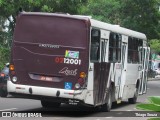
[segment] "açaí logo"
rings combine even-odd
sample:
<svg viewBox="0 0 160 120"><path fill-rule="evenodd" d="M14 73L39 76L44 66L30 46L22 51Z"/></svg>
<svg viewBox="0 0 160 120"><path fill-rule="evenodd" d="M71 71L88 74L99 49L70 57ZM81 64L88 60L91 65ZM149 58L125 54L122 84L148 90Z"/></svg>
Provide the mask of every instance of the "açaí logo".
<svg viewBox="0 0 160 120"><path fill-rule="evenodd" d="M64 67L63 69L59 71L59 73L64 74L67 76L69 75L74 76L78 75L77 74L77 69L73 70L69 70L68 67Z"/></svg>

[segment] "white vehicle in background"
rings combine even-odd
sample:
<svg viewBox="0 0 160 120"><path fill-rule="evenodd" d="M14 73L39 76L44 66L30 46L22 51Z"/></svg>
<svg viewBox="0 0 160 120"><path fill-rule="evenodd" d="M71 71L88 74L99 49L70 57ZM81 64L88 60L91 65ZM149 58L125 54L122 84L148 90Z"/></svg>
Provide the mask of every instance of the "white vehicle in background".
<svg viewBox="0 0 160 120"><path fill-rule="evenodd" d="M160 68L157 68L155 69L156 75L160 75Z"/></svg>
<svg viewBox="0 0 160 120"><path fill-rule="evenodd" d="M160 78L160 68L156 68L155 71L155 78ZM160 63L159 62L159 64L160 64Z"/></svg>
<svg viewBox="0 0 160 120"><path fill-rule="evenodd" d="M154 71L155 77L154 75L155 78L160 77L160 61L153 61L152 63L152 67L150 68Z"/></svg>

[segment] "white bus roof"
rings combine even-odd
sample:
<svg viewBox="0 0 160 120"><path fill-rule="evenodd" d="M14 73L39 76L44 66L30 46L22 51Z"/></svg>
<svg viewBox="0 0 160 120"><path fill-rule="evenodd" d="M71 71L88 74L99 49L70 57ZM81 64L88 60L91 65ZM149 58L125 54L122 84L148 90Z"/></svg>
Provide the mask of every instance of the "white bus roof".
<svg viewBox="0 0 160 120"><path fill-rule="evenodd" d="M94 27L110 31L117 33L118 33L128 36L137 38L145 40L147 40L146 35L142 33L138 32L128 29L121 27L118 25L114 25L102 22L97 20L91 19L90 18L91 26Z"/></svg>

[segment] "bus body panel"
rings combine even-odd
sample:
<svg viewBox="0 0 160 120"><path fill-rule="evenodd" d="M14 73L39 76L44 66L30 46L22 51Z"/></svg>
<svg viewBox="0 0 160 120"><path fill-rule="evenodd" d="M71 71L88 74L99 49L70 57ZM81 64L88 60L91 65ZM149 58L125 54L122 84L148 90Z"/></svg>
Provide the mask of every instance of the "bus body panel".
<svg viewBox="0 0 160 120"><path fill-rule="evenodd" d="M18 18L14 34L14 39L12 51L12 61L15 66L15 69L18 81L17 80L17 84L38 86L45 87L65 89L69 89L70 90L74 89L74 86L79 78L80 72L85 72L87 75L88 69L88 53L89 55L88 46L89 28L89 24L87 24L87 19L76 19L53 15L51 16L43 15L21 14ZM69 85L70 88L67 88L66 85Z"/></svg>

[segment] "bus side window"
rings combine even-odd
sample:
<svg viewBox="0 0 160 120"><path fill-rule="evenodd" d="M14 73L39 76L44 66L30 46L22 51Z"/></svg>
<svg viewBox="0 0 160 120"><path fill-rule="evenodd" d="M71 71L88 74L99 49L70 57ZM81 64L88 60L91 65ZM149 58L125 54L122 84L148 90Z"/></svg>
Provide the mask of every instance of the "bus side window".
<svg viewBox="0 0 160 120"><path fill-rule="evenodd" d="M128 63L133 63L134 64L141 63L141 58L140 58L142 55L142 49L139 48L142 47L143 43L142 40L136 38L130 37L128 39Z"/></svg>
<svg viewBox="0 0 160 120"><path fill-rule="evenodd" d="M109 44L109 61L112 62L120 62L121 60L121 44L122 36L119 34L114 33L110 33Z"/></svg>
<svg viewBox="0 0 160 120"><path fill-rule="evenodd" d="M143 44L143 40L139 39L138 46L139 55L138 56L139 60L139 64L142 64L142 52Z"/></svg>
<svg viewBox="0 0 160 120"><path fill-rule="evenodd" d="M91 46L90 57L91 61L98 62L100 57L100 30L94 29L92 29L91 32Z"/></svg>

